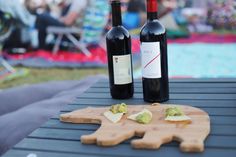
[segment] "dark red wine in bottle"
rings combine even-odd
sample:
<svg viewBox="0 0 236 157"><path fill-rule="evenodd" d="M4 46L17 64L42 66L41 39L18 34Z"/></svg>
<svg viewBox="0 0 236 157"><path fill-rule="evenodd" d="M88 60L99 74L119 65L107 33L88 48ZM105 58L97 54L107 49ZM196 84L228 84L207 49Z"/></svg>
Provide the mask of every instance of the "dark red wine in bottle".
<svg viewBox="0 0 236 157"><path fill-rule="evenodd" d="M169 100L169 92L168 73L167 50L167 46L166 31L162 24L158 20L157 9L158 7L157 0L147 0L147 22L143 27L140 34L141 47L142 73L142 79L143 89L144 101L149 102L163 102Z"/></svg>
<svg viewBox="0 0 236 157"><path fill-rule="evenodd" d="M106 36L107 51L108 61L109 78L110 84L110 90L111 96L115 99L127 99L133 97L134 88L133 85L133 77L132 64L131 43L131 38L129 32L122 26L121 9L121 5L120 1L116 0L112 0L114 1L111 1L112 15L112 24L113 26Z"/></svg>

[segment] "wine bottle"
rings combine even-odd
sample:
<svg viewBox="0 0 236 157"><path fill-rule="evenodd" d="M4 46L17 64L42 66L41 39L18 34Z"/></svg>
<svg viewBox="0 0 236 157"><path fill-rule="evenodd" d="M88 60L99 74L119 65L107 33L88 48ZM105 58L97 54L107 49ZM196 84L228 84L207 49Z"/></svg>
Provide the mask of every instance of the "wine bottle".
<svg viewBox="0 0 236 157"><path fill-rule="evenodd" d="M111 1L112 15L112 26L111 30L107 33L106 38L107 51L108 63L109 78L110 84L110 91L112 98L117 99L127 99L133 97L134 88L133 85L133 77L132 64L131 43L131 38L129 32L122 26L121 9L121 5L120 1L116 0L112 0L114 1Z"/></svg>
<svg viewBox="0 0 236 157"><path fill-rule="evenodd" d="M140 36L141 46L142 73L142 77L143 91L144 101L149 102L163 102L169 100L169 93L168 72L167 49L166 31L162 24L158 20L157 10L158 6L157 0L147 0L147 21L144 25L141 30Z"/></svg>

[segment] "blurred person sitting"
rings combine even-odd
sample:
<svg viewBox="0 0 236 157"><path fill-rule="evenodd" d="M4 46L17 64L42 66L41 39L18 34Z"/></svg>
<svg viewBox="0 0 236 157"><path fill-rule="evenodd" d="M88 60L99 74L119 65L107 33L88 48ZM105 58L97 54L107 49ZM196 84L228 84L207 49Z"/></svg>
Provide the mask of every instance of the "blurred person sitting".
<svg viewBox="0 0 236 157"><path fill-rule="evenodd" d="M88 5L84 12L80 14L81 18L77 18L76 23L73 27L66 28L66 27L51 26L47 28L47 30L48 34L52 34L56 35L56 38L53 49L53 53L54 53L58 52L59 48L60 47L64 45L68 45L68 42L72 44L78 49L82 51L84 54L89 55L91 54L87 48L92 46L101 46L103 47L101 38L104 32L108 22L109 12L110 11L109 6L108 0L89 0ZM67 10L69 10L71 6L67 6L63 4L60 5L64 5L62 12L62 14L67 14Z"/></svg>
<svg viewBox="0 0 236 157"><path fill-rule="evenodd" d="M79 17L82 17L83 12L87 5L88 5L88 1L86 0L71 0L71 2L70 3L66 3L69 2L65 0L65 1L60 2L63 4L69 4L66 6L68 6L66 10L67 11L64 11L62 16L58 19L53 17L48 13L44 13L37 17L36 26L39 32L39 48L46 48L46 39L47 33L46 31L49 26L54 26L65 27L74 25ZM67 5L63 6L64 7Z"/></svg>
<svg viewBox="0 0 236 157"><path fill-rule="evenodd" d="M183 8L181 12L184 17L186 17L188 25L187 27L189 31L190 32L203 33L207 33L212 32L213 29L212 26L208 25L207 22L207 14L208 8L207 8L209 0L208 1L202 0L195 1L193 0L188 0L190 1L186 1L185 7Z"/></svg>
<svg viewBox="0 0 236 157"><path fill-rule="evenodd" d="M77 23L78 19L83 22L83 12L90 2L91 1L83 0L62 0L60 5L62 6L62 13L60 17L56 18L49 13L37 13L36 11L36 15L31 14L21 2L20 4L20 0L14 0L10 1L0 0L0 9L4 12L10 13L14 19L15 19L21 23L25 26L29 28L37 28L39 33L38 32L39 48L43 49L46 48L46 43L47 29L49 26L64 27L69 27ZM106 5L104 5L103 10L106 10ZM95 22L98 19L94 19Z"/></svg>
<svg viewBox="0 0 236 157"><path fill-rule="evenodd" d="M14 19L18 21L23 25L29 27L34 27L35 25L36 20L36 16L33 16L24 6L20 1L21 0L0 0L0 9L2 12L9 13Z"/></svg>
<svg viewBox="0 0 236 157"><path fill-rule="evenodd" d="M128 4L127 11L124 15L124 19L123 23L126 28L129 29L134 29L139 27L143 25L145 20L146 15L145 12L146 12L145 5L145 0L130 0Z"/></svg>
<svg viewBox="0 0 236 157"><path fill-rule="evenodd" d="M51 12L51 9L47 3L46 0L24 0L24 4L27 9L31 14L36 14L34 15L46 12Z"/></svg>
<svg viewBox="0 0 236 157"><path fill-rule="evenodd" d="M147 0L130 0L128 4L127 11L124 15L124 26L129 29L133 29L137 28L141 26L145 23L146 19L146 8L145 1ZM175 8L177 4L176 0L158 0L158 14L159 18L161 18L169 13Z"/></svg>
<svg viewBox="0 0 236 157"><path fill-rule="evenodd" d="M4 0L0 0L0 10L4 13L8 14L12 17L13 21L13 30L10 35L5 41L3 47L3 49L12 50L10 49L17 48L28 48L30 44L30 39L29 41L26 37L30 38L29 37L30 35L22 32L26 29L24 28L34 28L36 20L36 16L32 15L21 2L20 0L10 0L8 1Z"/></svg>
<svg viewBox="0 0 236 157"><path fill-rule="evenodd" d="M26 49L34 47L35 49L38 45L37 44L37 33L33 35L33 32L35 32L35 28L37 28L42 24L39 24L38 19L41 19L45 17L40 16L42 15L37 13L37 9L42 7L43 5L41 4L45 4L45 0L25 0L25 4L20 0L12 0L10 1L0 0L0 9L2 12L10 14L14 21L14 29L12 33L8 39L6 41L3 48L11 51L15 48L26 48Z"/></svg>

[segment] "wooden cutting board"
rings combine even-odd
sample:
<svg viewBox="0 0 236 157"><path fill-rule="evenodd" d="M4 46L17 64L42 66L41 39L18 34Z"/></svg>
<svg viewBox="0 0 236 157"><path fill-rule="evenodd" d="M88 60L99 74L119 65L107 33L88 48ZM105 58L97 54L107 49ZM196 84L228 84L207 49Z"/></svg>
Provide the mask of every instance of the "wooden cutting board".
<svg viewBox="0 0 236 157"><path fill-rule="evenodd" d="M71 113L63 114L59 117L62 122L77 123L84 123L101 124L101 127L97 131L90 135L83 135L81 138L81 142L85 144L96 144L100 146L112 146L120 144L122 142L135 136L141 137L141 139L135 139L131 141L132 148L143 149L158 149L163 144L168 143L174 140L180 142L180 149L184 152L200 152L204 151L204 141L208 135L210 131L210 119L207 113L200 109L189 106L178 105L182 110L185 114L191 118L191 123L181 122L171 122L165 121L165 109L173 105L128 105L128 113L122 117L121 121L115 124L111 122L105 117L103 115L104 112L109 110L109 107L100 108L96 108L90 107L72 112ZM143 110L145 108L152 112L153 116L152 120L150 124L140 124L134 121L126 119L129 115L137 113Z"/></svg>

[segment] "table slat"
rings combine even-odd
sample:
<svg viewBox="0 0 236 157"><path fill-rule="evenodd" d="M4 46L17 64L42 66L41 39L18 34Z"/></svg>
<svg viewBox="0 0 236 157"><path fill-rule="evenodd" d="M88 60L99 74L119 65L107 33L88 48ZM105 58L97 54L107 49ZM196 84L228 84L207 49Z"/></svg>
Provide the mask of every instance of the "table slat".
<svg viewBox="0 0 236 157"><path fill-rule="evenodd" d="M178 87L180 88L170 88L170 94L190 94L188 93L195 94L236 94L236 88L202 88L198 87L190 88L184 88ZM106 87L102 88L91 87L85 92L88 93L108 93L110 92L110 88ZM142 93L142 90L144 90L140 87L135 87L134 89L135 93Z"/></svg>
<svg viewBox="0 0 236 157"><path fill-rule="evenodd" d="M12 150L8 152L3 156L6 157L26 157L31 154L32 155L37 155L37 157L104 157L103 155L99 155L85 154L80 154L74 153L76 154L65 152L67 153L63 152L49 152L44 150L42 151L26 150L16 149L12 149ZM114 157L112 156L106 156L109 157Z"/></svg>
<svg viewBox="0 0 236 157"><path fill-rule="evenodd" d="M170 156L174 156L189 157L189 153L184 153L180 152L178 147L174 146L164 146L158 150L133 150L129 144L123 144L110 148L109 146L108 148L104 147L99 147L95 145L84 145L77 141L69 141L55 140L43 139L25 138L25 139L15 146L15 148L21 149L25 149L42 150L60 152L79 153L86 153L90 154L91 152L95 154L106 155L128 156L138 157L151 156L163 156L161 157ZM226 144L224 148L207 148L207 150L203 153L199 153L191 154L191 156L203 157L206 156L222 157L224 155L234 156L236 152L235 148L228 147ZM218 141L213 140L214 144L213 146L217 145ZM225 147L226 149L227 147L227 151L223 151Z"/></svg>
<svg viewBox="0 0 236 157"><path fill-rule="evenodd" d="M200 78L196 79L190 78L170 78L169 81L171 83L236 83L236 78ZM109 79L104 78L104 79L99 80L97 83L108 83ZM142 79L135 79L134 82L137 83L141 83L142 81Z"/></svg>
<svg viewBox="0 0 236 157"><path fill-rule="evenodd" d="M236 86L236 82L230 83L200 83L196 82L192 83L193 82L187 83L176 82L174 83L170 82L169 85L170 88L191 88L196 87L207 88L211 87L212 88L233 88L231 87L235 88ZM103 83L97 83L92 86L93 87L100 88L104 88L104 87L108 88L109 87L109 83L105 82ZM137 87L142 87L142 84L140 83L135 83L133 84Z"/></svg>
<svg viewBox="0 0 236 157"><path fill-rule="evenodd" d="M93 134L92 133L97 130L95 129L87 130L63 129L59 129L53 128L55 129L47 128L39 128L30 134L29 137L34 138L43 138L67 140L73 140L80 141L80 137L83 135ZM209 139L216 138L216 139L221 137L221 139L225 139L227 140L226 143L232 143L233 141L236 137L236 131L235 133L236 126L232 127L228 126L212 126L212 131L210 137L209 135ZM223 147L224 145L224 143L218 143L218 147ZM213 144L208 142L209 145L206 146L209 146L213 145ZM230 140L228 136L232 137L230 138ZM216 130L217 129L219 130ZM227 130L228 129L230 130ZM210 141L211 143L211 140Z"/></svg>
<svg viewBox="0 0 236 157"><path fill-rule="evenodd" d="M170 99L173 100L206 100L236 100L236 94L170 94ZM105 93L85 93L77 97L79 98L83 98L100 99L112 99L110 95L111 94ZM133 99L142 99L143 101L143 94L139 93L135 93L133 97Z"/></svg>

